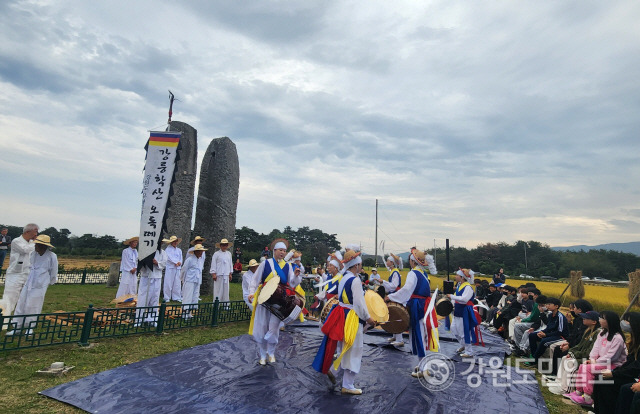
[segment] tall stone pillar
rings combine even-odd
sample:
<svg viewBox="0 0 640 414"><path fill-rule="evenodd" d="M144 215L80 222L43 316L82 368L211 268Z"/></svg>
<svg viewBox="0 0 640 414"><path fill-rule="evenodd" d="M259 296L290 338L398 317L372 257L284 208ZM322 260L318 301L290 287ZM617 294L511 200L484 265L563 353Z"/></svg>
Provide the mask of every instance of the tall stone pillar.
<svg viewBox="0 0 640 414"><path fill-rule="evenodd" d="M201 288L201 294L212 294L213 290L212 280L209 273L211 258L215 250L215 244L223 238L233 241L235 233L236 219L239 185L239 163L235 144L227 137L213 138L206 151L201 166L199 187L197 196L196 215L194 234L207 238L205 245L209 249L203 271L203 282Z"/></svg>
<svg viewBox="0 0 640 414"><path fill-rule="evenodd" d="M172 194L169 199L169 206L167 214L167 232L164 236L165 239L173 235L183 239L178 246L183 252L183 256L186 260L186 254L190 246L191 229L197 168L197 130L185 123L173 120L170 124L170 131L181 131L182 135L179 149L177 154L178 158L175 171L175 180L171 186L171 190Z"/></svg>

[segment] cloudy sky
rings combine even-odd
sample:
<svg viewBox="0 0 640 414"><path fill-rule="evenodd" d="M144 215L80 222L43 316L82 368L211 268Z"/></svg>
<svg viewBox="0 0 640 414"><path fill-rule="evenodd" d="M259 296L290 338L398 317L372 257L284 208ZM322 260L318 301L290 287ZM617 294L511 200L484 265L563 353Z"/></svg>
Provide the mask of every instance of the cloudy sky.
<svg viewBox="0 0 640 414"><path fill-rule="evenodd" d="M33 1L0 1L0 149L2 169L0 223L19 225L34 221L42 227L69 228L73 234L110 234L122 239L138 232L144 147L150 130L165 128L169 88L176 96L173 119L188 123L198 130L199 159L213 137L229 136L238 148L241 175L237 223L266 233L275 228L308 226L337 234L341 243L362 243L365 250L374 250L375 200L379 199L379 239L385 239L386 250L405 252L410 245L441 246L448 237L453 245L472 247L483 242L538 240L554 246L640 241L640 24L640 2L556 1L543 2L367 1L244 2L192 1Z"/></svg>

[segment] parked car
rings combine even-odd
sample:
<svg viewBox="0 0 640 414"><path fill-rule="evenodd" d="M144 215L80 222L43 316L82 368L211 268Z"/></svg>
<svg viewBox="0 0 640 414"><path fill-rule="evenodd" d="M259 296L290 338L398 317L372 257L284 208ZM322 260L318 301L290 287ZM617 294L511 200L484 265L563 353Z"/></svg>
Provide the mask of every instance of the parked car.
<svg viewBox="0 0 640 414"><path fill-rule="evenodd" d="M593 277L592 281L596 282L601 283L611 282L611 280L603 278L597 277Z"/></svg>
<svg viewBox="0 0 640 414"><path fill-rule="evenodd" d="M541 276L540 280L559 280L556 277L544 275L545 276Z"/></svg>
<svg viewBox="0 0 640 414"><path fill-rule="evenodd" d="M530 275L524 274L520 274L520 276L519 277L523 279L534 279L534 277Z"/></svg>
<svg viewBox="0 0 640 414"><path fill-rule="evenodd" d="M591 278L587 276L582 276L581 280L586 281L591 280Z"/></svg>

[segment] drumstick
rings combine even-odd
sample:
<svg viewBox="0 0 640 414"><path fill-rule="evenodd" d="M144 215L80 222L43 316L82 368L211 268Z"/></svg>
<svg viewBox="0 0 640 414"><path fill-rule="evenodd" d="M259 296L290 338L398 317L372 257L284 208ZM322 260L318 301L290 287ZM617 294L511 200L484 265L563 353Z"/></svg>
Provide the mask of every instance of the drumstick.
<svg viewBox="0 0 640 414"><path fill-rule="evenodd" d="M376 324L381 325L382 325L395 322L402 322L403 320L404 319L399 319L397 320L392 320L385 322L379 322Z"/></svg>

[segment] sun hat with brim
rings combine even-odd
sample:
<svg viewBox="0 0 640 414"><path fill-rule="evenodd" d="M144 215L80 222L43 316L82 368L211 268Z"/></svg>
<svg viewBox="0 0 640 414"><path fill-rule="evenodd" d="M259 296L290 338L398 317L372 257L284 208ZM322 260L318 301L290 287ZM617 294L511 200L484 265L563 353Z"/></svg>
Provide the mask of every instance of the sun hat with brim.
<svg viewBox="0 0 640 414"><path fill-rule="evenodd" d="M251 259L249 262L248 267L250 268L255 266L259 266L259 264L255 259Z"/></svg>
<svg viewBox="0 0 640 414"><path fill-rule="evenodd" d="M234 246L233 245L233 243L228 241L226 238L223 238L220 242L215 244L215 247L220 248L221 245L224 244L228 245L228 247Z"/></svg>
<svg viewBox="0 0 640 414"><path fill-rule="evenodd" d="M192 246L198 244L202 244L202 242L206 241L206 239L200 236L196 236L190 243Z"/></svg>
<svg viewBox="0 0 640 414"><path fill-rule="evenodd" d="M414 248L414 249L411 250L410 260L412 260L419 264L421 266L427 266L426 254L424 252Z"/></svg>
<svg viewBox="0 0 640 414"><path fill-rule="evenodd" d="M288 249L289 247L289 241L286 239L282 238L278 238L274 240L273 240L270 246L271 251L275 250L275 246L279 243L281 242L285 245L285 249Z"/></svg>
<svg viewBox="0 0 640 414"><path fill-rule="evenodd" d="M194 253L196 251L207 251L208 249L203 247L202 244L196 244L193 249Z"/></svg>
<svg viewBox="0 0 640 414"><path fill-rule="evenodd" d="M51 243L50 236L42 234L40 235L38 235L34 241L37 244L41 244L50 247L54 248L54 247Z"/></svg>
<svg viewBox="0 0 640 414"><path fill-rule="evenodd" d="M179 245L179 243L182 241L182 238L178 238L177 236L173 235L168 239L163 239L162 242L165 243L169 244L175 242L173 241L177 241Z"/></svg>
<svg viewBox="0 0 640 414"><path fill-rule="evenodd" d="M361 252L357 252L353 250L348 250L345 252L344 259L341 261L343 262L345 267L348 269L360 263L362 263L362 260L360 256Z"/></svg>
<svg viewBox="0 0 640 414"><path fill-rule="evenodd" d="M139 237L138 236L134 236L136 237L133 237L124 241L123 244L128 246L133 241L139 241Z"/></svg>

